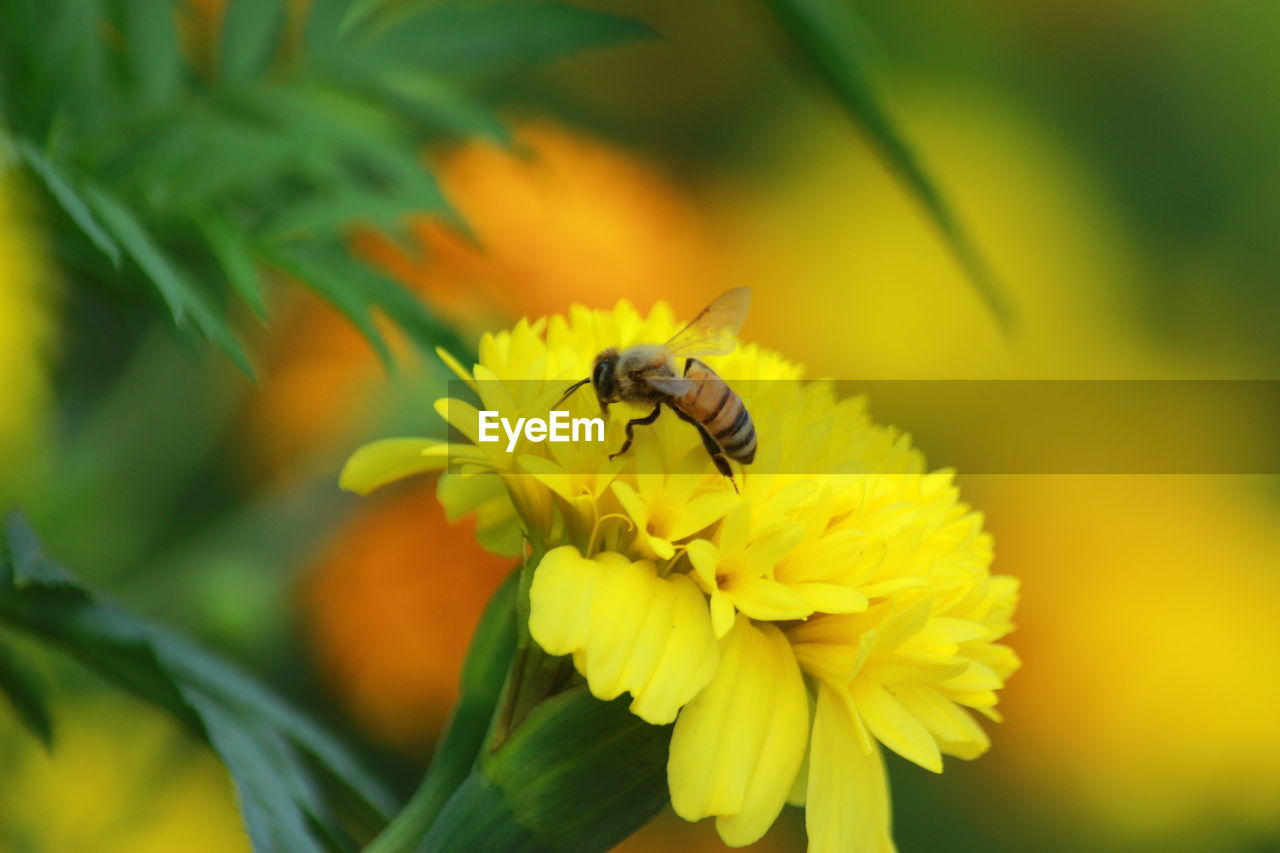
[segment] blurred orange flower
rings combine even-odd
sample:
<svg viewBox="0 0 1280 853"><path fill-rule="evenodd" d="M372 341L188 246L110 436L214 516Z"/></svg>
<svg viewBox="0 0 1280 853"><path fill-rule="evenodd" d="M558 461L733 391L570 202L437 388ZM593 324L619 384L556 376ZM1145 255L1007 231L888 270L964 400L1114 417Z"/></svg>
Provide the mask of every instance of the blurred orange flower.
<svg viewBox="0 0 1280 853"><path fill-rule="evenodd" d="M355 238L357 252L418 294L465 332L505 326L516 316L560 312L571 302L609 307L621 296L646 306L660 296L688 316L721 291L713 279L713 240L694 203L655 166L628 152L546 122L518 125L511 149L479 140L442 153L435 167L446 192L474 236L474 240L429 216L412 220L412 250L386 236L365 230ZM280 308L261 385L246 416L251 467L257 472L285 470L327 450L347 449L376 413L374 403L386 377L369 347L343 317L316 297L304 293Z"/></svg>
<svg viewBox="0 0 1280 853"><path fill-rule="evenodd" d="M511 150L478 141L441 154L437 168L446 191L475 236L475 242L429 217L413 221L411 230L421 252L406 250L390 239L364 231L356 240L356 249L465 329L481 329L492 319L562 308L572 301L601 305L627 295L646 305L659 293L692 312L718 291L709 277L710 239L694 205L655 166L612 146L547 123L519 125ZM451 701L466 638L509 563L480 552L469 527L447 523L429 484L387 494L363 508L316 561L303 602L308 631L320 665L351 712L375 734L392 744L419 749L432 737ZM254 477L293 473L326 461L377 417L379 397L386 394L385 375L367 345L342 317L314 296L304 293L283 308L284 318L276 323L266 370L245 415L246 453ZM442 602L434 579L447 570L456 581Z"/></svg>
<svg viewBox="0 0 1280 853"><path fill-rule="evenodd" d="M302 594L306 633L321 668L343 705L368 732L389 745L419 752L433 739L455 697L458 678L468 641L486 602L512 567L512 561L486 553L475 542L470 520L451 525L435 495L435 479L411 482L370 499L325 547ZM439 582L447 573L450 583Z"/></svg>
<svg viewBox="0 0 1280 853"><path fill-rule="evenodd" d="M713 822L689 823L679 819L668 807L640 830L614 849L614 853L724 853L728 849L715 831ZM758 853L788 853L802 848L804 843L798 812L787 810L766 836L747 848Z"/></svg>
<svg viewBox="0 0 1280 853"><path fill-rule="evenodd" d="M442 155L438 172L446 194L475 236L474 240L429 217L415 222L412 230L421 250L417 257L384 235L365 232L356 244L374 263L413 288L462 325L476 328L476 318L484 318L483 329L517 316L538 316L563 311L571 302L604 309L623 297L647 306L658 296L672 303L682 315L695 311L721 290L714 280L709 228L695 207L656 166L607 144L547 122L529 122L517 126L510 149L485 141L472 141Z"/></svg>

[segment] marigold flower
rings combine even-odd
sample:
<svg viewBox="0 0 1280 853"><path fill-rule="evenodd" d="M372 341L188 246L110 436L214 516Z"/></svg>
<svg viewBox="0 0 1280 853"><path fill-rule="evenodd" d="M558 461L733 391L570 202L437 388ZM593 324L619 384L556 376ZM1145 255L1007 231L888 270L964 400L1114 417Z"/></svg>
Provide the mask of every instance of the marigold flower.
<svg viewBox="0 0 1280 853"><path fill-rule="evenodd" d="M924 459L902 432L871 422L862 399L837 399L831 383L799 381L803 371L774 353L747 344L707 363L738 390L755 420L760 449L755 462L739 476L740 493L712 467L689 424L667 416L637 432L632 452L613 461L606 458L622 441L625 406L610 409L606 443L561 444L521 441L516 450L476 441L477 408L460 400L441 400L435 408L469 441L450 445L426 439L389 439L358 450L343 472L343 486L362 493L414 471L462 462L470 474L445 474L441 496L453 513L484 506L489 526L520 530L536 561L529 598L531 637L550 655L569 655L594 695L604 700L630 693L632 713L653 724L673 723L667 778L674 812L689 821L714 816L722 840L737 847L762 837L787 802L805 805L811 851L877 851L893 849L881 746L936 772L944 754L971 759L985 751L990 742L970 712L996 719L996 693L1018 664L1014 652L997 642L1010 631L1017 581L989 573L992 549L980 515L959 501L950 471L926 473ZM661 304L645 317L623 302L610 312L581 309L484 337L472 371L445 357L486 408L527 415L544 415L556 389L589 373L594 356L605 347L666 340L678 329L670 310ZM565 404L581 413L596 412L591 395L582 393Z"/></svg>

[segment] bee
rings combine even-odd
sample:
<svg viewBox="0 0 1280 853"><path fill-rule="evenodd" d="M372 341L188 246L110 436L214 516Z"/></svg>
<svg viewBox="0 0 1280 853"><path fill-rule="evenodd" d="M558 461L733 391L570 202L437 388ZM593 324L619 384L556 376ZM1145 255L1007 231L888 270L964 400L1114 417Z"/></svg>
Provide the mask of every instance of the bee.
<svg viewBox="0 0 1280 853"><path fill-rule="evenodd" d="M735 338L745 319L750 303L750 288L742 287L728 291L715 300L665 344L637 344L624 349L608 348L596 356L590 376L575 383L566 390L557 407L582 386L591 383L603 414L611 403L620 402L654 406L648 415L629 420L625 427L625 442L609 459L625 454L633 443L635 427L655 423L665 404L676 416L695 427L715 467L737 488L728 459L747 465L754 461L758 442L754 425L740 397L713 370L694 356L724 355L735 349ZM685 358L683 369L677 373L677 358Z"/></svg>

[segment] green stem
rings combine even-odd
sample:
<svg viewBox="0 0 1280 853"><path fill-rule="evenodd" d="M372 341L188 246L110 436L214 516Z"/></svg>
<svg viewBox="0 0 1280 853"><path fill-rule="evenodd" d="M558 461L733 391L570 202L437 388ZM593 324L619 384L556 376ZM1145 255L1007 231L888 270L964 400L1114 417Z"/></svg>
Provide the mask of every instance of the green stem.
<svg viewBox="0 0 1280 853"><path fill-rule="evenodd" d="M473 637L461 678L461 691L443 738L418 789L397 816L365 849L365 853L407 853L416 849L449 798L470 773L489 732L495 709L503 695L516 643L517 631L516 617L519 577L522 571L512 573L491 599Z"/></svg>

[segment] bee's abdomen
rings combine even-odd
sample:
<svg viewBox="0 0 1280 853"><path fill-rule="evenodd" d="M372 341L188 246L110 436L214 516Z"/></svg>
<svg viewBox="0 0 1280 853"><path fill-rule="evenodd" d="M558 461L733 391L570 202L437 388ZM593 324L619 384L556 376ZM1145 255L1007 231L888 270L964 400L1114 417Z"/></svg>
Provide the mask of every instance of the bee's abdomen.
<svg viewBox="0 0 1280 853"><path fill-rule="evenodd" d="M702 425L726 456L744 464L750 464L754 459L757 443L754 425L740 397L720 377L695 359L686 372L687 377L700 379L698 390L689 401L686 411Z"/></svg>

